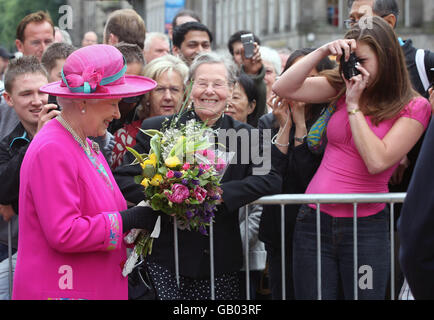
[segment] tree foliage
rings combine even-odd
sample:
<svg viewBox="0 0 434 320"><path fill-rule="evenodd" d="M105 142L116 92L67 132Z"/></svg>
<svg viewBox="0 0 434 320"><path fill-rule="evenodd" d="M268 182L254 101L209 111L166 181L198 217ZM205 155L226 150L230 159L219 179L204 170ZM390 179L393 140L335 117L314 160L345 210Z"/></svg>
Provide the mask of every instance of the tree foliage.
<svg viewBox="0 0 434 320"><path fill-rule="evenodd" d="M41 10L49 12L54 23L56 25L59 18L59 7L67 2L66 0L0 0L0 44L12 51L16 50L15 44L16 34L16 29L22 18L31 13Z"/></svg>

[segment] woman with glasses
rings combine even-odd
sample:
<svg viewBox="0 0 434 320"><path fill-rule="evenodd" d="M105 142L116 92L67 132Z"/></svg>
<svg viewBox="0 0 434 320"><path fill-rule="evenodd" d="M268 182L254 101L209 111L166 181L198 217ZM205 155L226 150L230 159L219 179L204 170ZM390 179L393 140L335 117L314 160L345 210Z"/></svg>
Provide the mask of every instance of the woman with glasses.
<svg viewBox="0 0 434 320"><path fill-rule="evenodd" d="M235 151L236 153L221 181L223 192L223 203L217 207L213 226L215 298L219 300L228 300L239 299L240 295L239 281L237 273L242 268L243 256L238 214L238 209L263 196L273 194L280 190L281 179L273 167L267 172L259 172L258 158L252 155L253 144L257 145L259 141L250 140L248 144L241 136L245 134L250 139L253 135L251 126L224 115L224 111L231 96L235 79L233 72L233 63L214 53L203 53L194 60L190 70L190 80L194 83L191 90L192 109L182 114L176 125L181 125L190 120L199 121L214 129L219 136L227 132L224 142L227 151ZM175 275L174 240L174 228L171 219L165 219L161 224L160 237L153 242L152 254L145 257L151 278L155 286L157 297L162 300L199 300L211 298L210 261L212 252L210 248L210 236L194 231L178 230L179 274L179 287ZM134 177L142 173L141 165L130 165L135 158L128 153L125 158L124 165L115 171L115 176L127 201L139 204L144 198L144 188L134 182ZM140 132L137 136L137 144L134 149L141 154L150 151L150 137ZM156 117L145 120L142 124L142 129L161 129L165 120L172 117ZM150 214L148 219L153 219L154 214ZM229 140L235 140L235 143L229 144ZM236 139L231 139L230 131Z"/></svg>
<svg viewBox="0 0 434 320"><path fill-rule="evenodd" d="M134 147L136 143L136 136L143 120L152 117L164 115L171 115L177 112L181 106L185 89L185 82L188 76L188 68L183 61L176 57L168 55L154 60L144 68L143 75L156 81L158 86L151 92L143 96L122 99L120 103L120 108L124 105L129 105L131 110L136 110L132 114L132 119L126 122L123 127L118 129L114 134L115 138L115 145L112 154L112 162L111 166L112 171L122 164L124 155L127 151L126 147Z"/></svg>

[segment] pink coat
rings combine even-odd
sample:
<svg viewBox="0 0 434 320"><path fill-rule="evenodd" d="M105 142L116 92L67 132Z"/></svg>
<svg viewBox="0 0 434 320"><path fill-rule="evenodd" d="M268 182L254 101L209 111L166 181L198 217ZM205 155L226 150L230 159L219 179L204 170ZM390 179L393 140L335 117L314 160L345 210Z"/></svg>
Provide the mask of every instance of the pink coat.
<svg viewBox="0 0 434 320"><path fill-rule="evenodd" d="M33 139L23 160L20 176L19 211L19 235L18 252L13 291L13 299L128 299L127 279L122 276L122 268L126 258L126 248L123 242L122 223L119 211L127 209L126 202L119 189L102 154L97 157L109 175L106 179L94 166L84 151L67 130L56 120L51 120Z"/></svg>

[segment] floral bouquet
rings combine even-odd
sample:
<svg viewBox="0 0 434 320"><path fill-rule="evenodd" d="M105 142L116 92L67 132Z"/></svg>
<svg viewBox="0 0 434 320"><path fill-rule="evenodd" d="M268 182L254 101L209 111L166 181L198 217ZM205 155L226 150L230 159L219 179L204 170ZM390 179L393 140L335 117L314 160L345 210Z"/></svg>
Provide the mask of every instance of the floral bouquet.
<svg viewBox="0 0 434 320"><path fill-rule="evenodd" d="M146 205L150 206L156 211L161 211L174 218L179 229L199 232L207 236L207 228L213 220L218 206L222 201L222 190L220 186L220 181L234 154L214 149L215 145L213 141L215 136L214 130L203 123L192 119L183 124L176 126L177 115L168 127L165 122L161 131L153 130L140 130L145 134L151 137L149 154L145 155L138 154L134 149L127 148L137 158L132 164L140 164L143 173L135 178L136 183L143 185L147 201ZM160 218L153 233L149 233L142 230L132 230L126 237L127 243L136 244L133 252L126 264L123 272L124 276L130 273L138 259L152 253L153 238L158 238Z"/></svg>

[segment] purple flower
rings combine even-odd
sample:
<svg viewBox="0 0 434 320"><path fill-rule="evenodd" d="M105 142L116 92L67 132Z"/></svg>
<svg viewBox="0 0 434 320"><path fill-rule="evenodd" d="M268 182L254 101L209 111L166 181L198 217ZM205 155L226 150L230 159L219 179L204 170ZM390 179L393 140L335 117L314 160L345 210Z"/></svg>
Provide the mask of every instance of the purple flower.
<svg viewBox="0 0 434 320"><path fill-rule="evenodd" d="M189 210L187 210L186 212L186 216L189 220L190 219L192 218L194 214Z"/></svg>
<svg viewBox="0 0 434 320"><path fill-rule="evenodd" d="M206 228L202 225L199 227L199 232L203 235L208 235Z"/></svg>
<svg viewBox="0 0 434 320"><path fill-rule="evenodd" d="M184 175L182 173L178 171L174 171L174 174L175 178L179 179L180 178Z"/></svg>
<svg viewBox="0 0 434 320"><path fill-rule="evenodd" d="M184 185L188 185L188 181L189 183L188 179L182 179L181 183Z"/></svg>
<svg viewBox="0 0 434 320"><path fill-rule="evenodd" d="M198 177L199 177L204 174L204 170L200 168L199 170Z"/></svg>
<svg viewBox="0 0 434 320"><path fill-rule="evenodd" d="M192 179L192 184L196 186L199 186L200 185L200 181L195 179L193 181Z"/></svg>

